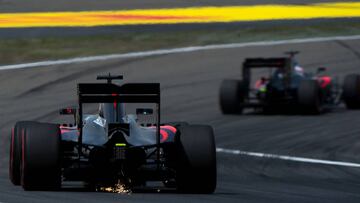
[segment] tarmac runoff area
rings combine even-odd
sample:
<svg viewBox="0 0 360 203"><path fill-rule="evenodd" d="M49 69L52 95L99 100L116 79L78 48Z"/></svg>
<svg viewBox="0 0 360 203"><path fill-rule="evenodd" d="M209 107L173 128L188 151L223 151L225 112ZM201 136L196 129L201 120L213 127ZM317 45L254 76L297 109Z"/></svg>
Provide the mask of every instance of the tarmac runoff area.
<svg viewBox="0 0 360 203"><path fill-rule="evenodd" d="M169 9L162 8L160 9L146 9L124 10L102 11L59 12L40 12L18 13L4 13L0 14L0 28L21 28L44 27L83 27L106 26L129 25L164 24L205 23L220 23L243 22L259 21L282 20L322 19L343 18L355 18L360 17L360 2L333 2L331 3L319 3L304 5L262 5L240 6L206 7L173 8Z"/></svg>

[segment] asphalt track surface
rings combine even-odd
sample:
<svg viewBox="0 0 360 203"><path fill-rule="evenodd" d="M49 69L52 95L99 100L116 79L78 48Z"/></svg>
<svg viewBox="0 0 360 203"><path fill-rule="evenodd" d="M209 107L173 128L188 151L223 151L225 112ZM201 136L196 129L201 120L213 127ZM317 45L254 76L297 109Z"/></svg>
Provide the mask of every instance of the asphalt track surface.
<svg viewBox="0 0 360 203"><path fill-rule="evenodd" d="M173 121L182 120L194 123L203 123L212 125L215 130L217 147L267 153L360 163L359 153L360 145L360 126L358 121L360 111L347 111L344 106L320 116L280 115L262 115L249 112L242 116L225 116L220 113L218 106L218 91L220 82L225 78L234 78L240 76L240 64L245 57L262 56L277 56L286 50L299 50L303 53L298 58L307 69L314 70L319 66L329 67L329 74L343 76L350 73L360 72L360 40L343 42L334 41L330 42L314 43L203 51L123 60L111 60L104 62L96 62L18 70L2 71L0 77L0 133L1 137L0 186L0 202L166 202L320 202L360 202L360 169L355 168L291 162L279 160L240 156L218 153L218 185L214 195L195 195L151 192L126 195L108 193L80 192L76 190L67 190L56 192L24 192L22 188L13 186L8 179L8 152L10 129L17 120L57 121L59 108L76 104L76 83L81 82L92 82L99 73L125 74L125 82L161 82L162 92L162 121Z"/></svg>
<svg viewBox="0 0 360 203"><path fill-rule="evenodd" d="M315 2L311 0L258 0L209 0L174 0L170 1L166 0L130 0L126 1L110 0L79 0L75 1L71 0L58 0L54 1L42 0L0 0L0 12L24 12L47 11L77 11L100 10L109 10L136 9L159 8L173 8L182 7L205 6L217 6L240 5L274 4L303 4L327 2L336 2L336 0L319 0Z"/></svg>

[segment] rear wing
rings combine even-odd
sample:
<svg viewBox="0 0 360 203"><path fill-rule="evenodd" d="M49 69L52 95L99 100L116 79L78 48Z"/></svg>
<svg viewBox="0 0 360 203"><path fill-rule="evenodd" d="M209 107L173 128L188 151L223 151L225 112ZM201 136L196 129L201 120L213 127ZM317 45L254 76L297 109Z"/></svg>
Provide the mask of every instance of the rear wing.
<svg viewBox="0 0 360 203"><path fill-rule="evenodd" d="M156 132L157 136L156 139L158 152L157 153L158 157L160 157L160 83L137 83L125 84L120 86L109 82L107 83L82 83L78 84L78 89L79 108L78 125L80 132L78 144L81 153L83 134L83 124L82 119L83 115L83 107L82 107L84 103L130 103L155 103L157 107L157 117ZM103 79L109 79L110 75L109 77Z"/></svg>
<svg viewBox="0 0 360 203"><path fill-rule="evenodd" d="M111 103L115 102L126 103L160 103L160 83L139 83L125 84L120 86L115 84L109 83L101 84L103 83L83 83L78 85L78 89L79 103Z"/></svg>
<svg viewBox="0 0 360 203"><path fill-rule="evenodd" d="M283 57L279 58L250 58L246 59L243 63L243 67L242 72L243 80L248 87L247 86L247 90L250 86L251 74L250 70L254 68L276 68L283 69L286 76L285 77L289 76L291 75L292 63L292 58L286 57Z"/></svg>
<svg viewBox="0 0 360 203"><path fill-rule="evenodd" d="M244 61L243 66L243 67L250 68L267 68L265 67L274 68L284 68L290 63L291 59L282 57L283 58L249 58Z"/></svg>

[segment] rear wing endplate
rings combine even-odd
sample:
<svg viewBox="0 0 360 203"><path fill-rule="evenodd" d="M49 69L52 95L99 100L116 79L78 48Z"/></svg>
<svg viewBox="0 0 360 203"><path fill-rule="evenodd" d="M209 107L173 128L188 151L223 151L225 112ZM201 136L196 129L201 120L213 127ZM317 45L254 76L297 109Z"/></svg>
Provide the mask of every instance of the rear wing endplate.
<svg viewBox="0 0 360 203"><path fill-rule="evenodd" d="M292 59L290 58L280 57L282 58L250 58L246 59L243 63L243 67L242 72L243 80L246 85L246 87L247 91L250 87L250 83L251 75L250 70L254 68L279 68L283 69L286 76L287 78L291 73L291 69Z"/></svg>
<svg viewBox="0 0 360 203"><path fill-rule="evenodd" d="M79 83L78 86L79 108L78 115L78 125L80 132L78 144L79 150L79 161L82 153L83 131L83 119L82 104L87 103L114 103L112 102L121 103L156 103L157 107L157 121L156 130L157 156L160 161L160 83L137 83L125 84L120 86L112 83Z"/></svg>

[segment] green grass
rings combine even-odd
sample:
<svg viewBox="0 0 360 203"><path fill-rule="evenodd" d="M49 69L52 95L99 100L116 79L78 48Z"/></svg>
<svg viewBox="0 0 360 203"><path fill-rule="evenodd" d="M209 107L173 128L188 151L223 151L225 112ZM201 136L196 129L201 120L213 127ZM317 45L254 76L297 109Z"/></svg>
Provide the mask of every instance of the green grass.
<svg viewBox="0 0 360 203"><path fill-rule="evenodd" d="M24 39L4 39L0 40L0 64L12 64L55 59L62 59L74 57L121 53L167 48L202 45L229 43L284 39L301 38L323 36L348 35L360 35L360 23L356 22L349 22L345 23L333 22L334 23L319 24L302 26L298 25L285 25L250 27L249 26L242 28L241 26L224 29L204 29L180 31L170 31L137 33L123 33L108 35L81 36L53 37L48 37Z"/></svg>

